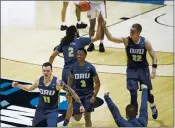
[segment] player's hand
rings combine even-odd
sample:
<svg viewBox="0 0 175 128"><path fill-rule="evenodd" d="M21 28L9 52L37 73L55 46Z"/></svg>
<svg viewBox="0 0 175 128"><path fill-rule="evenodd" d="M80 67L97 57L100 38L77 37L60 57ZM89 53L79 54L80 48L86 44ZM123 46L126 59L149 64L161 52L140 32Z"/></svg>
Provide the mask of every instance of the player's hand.
<svg viewBox="0 0 175 128"><path fill-rule="evenodd" d="M152 72L150 76L153 80L156 76L156 68L154 68L153 67Z"/></svg>
<svg viewBox="0 0 175 128"><path fill-rule="evenodd" d="M96 99L96 97L94 96L92 96L90 102L91 103L95 103Z"/></svg>
<svg viewBox="0 0 175 128"><path fill-rule="evenodd" d="M107 89L104 93L104 96L109 96L109 91Z"/></svg>
<svg viewBox="0 0 175 128"><path fill-rule="evenodd" d="M18 82L13 81L15 82L12 83L12 87L17 87L18 86Z"/></svg>
<svg viewBox="0 0 175 128"><path fill-rule="evenodd" d="M80 107L80 113L84 113L85 111L85 110L82 104Z"/></svg>

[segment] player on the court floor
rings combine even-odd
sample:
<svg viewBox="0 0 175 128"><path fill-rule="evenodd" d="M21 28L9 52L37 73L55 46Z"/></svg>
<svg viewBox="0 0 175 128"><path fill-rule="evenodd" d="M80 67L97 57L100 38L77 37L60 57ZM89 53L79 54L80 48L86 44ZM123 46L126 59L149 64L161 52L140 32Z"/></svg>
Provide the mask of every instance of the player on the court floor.
<svg viewBox="0 0 175 128"><path fill-rule="evenodd" d="M89 1L90 9L87 14L90 22L89 32L89 36L93 36L95 32L95 30L96 20L100 13L101 13L104 18L106 17L105 7L105 3L104 0L98 1L97 0L91 1L91 0ZM104 31L102 27L100 42L99 47L99 52L105 52L104 43L103 45L104 35ZM89 45L89 46L87 50L87 51L91 51L95 50L95 48L93 42Z"/></svg>
<svg viewBox="0 0 175 128"><path fill-rule="evenodd" d="M127 120L124 119L121 115L118 108L117 107L113 102L109 96L109 91L105 92L104 97L104 98L113 117L115 121L119 128L120 127L147 127L148 121L147 103L148 97L147 86L142 84L141 86L142 94L142 98L141 102L140 113L138 118L136 117L137 115L137 111L135 107L131 104L127 105L126 110L126 116Z"/></svg>
<svg viewBox="0 0 175 128"><path fill-rule="evenodd" d="M77 53L76 58L77 56L77 62L72 65L70 71L70 75L68 79L68 85L72 87L79 97L82 102L85 109L84 117L85 121L85 127L90 127L92 126L91 117L91 112L95 111L94 110L94 104L98 93L100 88L100 81L98 75L94 66L90 63L85 60L87 53L88 52L84 49L82 48L78 50ZM73 101L73 114L76 121L78 121L81 119L82 115L83 114L79 112L80 105L74 100ZM94 84L95 82L95 86Z"/></svg>
<svg viewBox="0 0 175 128"><path fill-rule="evenodd" d="M122 38L114 37L111 34L106 26L106 22L102 19L104 18L101 16L100 17L103 22L103 26L105 34L110 41L116 43L123 43L125 46L125 48L127 56L127 88L130 92L131 98L131 104L135 105L136 109L137 110L138 110L137 95L138 85L138 81L140 84L144 84L148 86L148 100L150 104L150 107L152 111L152 115L153 119L157 119L158 115L158 110L157 112L156 106L154 102L154 97L151 93L152 87L151 78L154 79L156 75L157 63L157 58L155 53L149 41L140 35L141 31L142 31L142 27L141 25L137 23L132 25L131 29L130 30L130 36ZM152 59L152 71L150 75L149 66L148 68L149 65L146 57L147 53L147 50Z"/></svg>
<svg viewBox="0 0 175 128"><path fill-rule="evenodd" d="M18 82L13 82L12 85L13 87L17 87L25 91L31 91L35 89L35 88L39 88L40 95L39 98L39 102L36 109L34 118L32 124L32 126L37 127L42 127L46 126L51 127L57 127L58 115L58 105L60 89L62 89L71 94L72 96L81 107L79 110L80 112L84 112L84 108L79 97L77 95L74 90L73 90L67 85L62 81L60 81L57 77L52 75L52 65L48 62L47 62L42 65L42 71L43 75L38 79L30 86L30 85L25 86L27 85L18 84Z"/></svg>
<svg viewBox="0 0 175 128"><path fill-rule="evenodd" d="M76 27L74 26L70 26L66 31L66 36L62 39L60 44L56 47L55 48L49 59L49 62L52 64L56 56L60 54L61 53L63 53L64 59L64 67L62 71L62 79L66 84L70 72L70 68L73 63L77 61L76 54L79 48L83 48L87 45L88 45L92 42L94 42L99 39L101 31L101 24L99 20L98 21L98 26L97 31L95 36L89 37L80 37L79 33ZM72 115L72 103L71 96L70 98L67 94L68 104L69 104L65 120L63 124L64 126L68 125L70 119Z"/></svg>
<svg viewBox="0 0 175 128"><path fill-rule="evenodd" d="M66 17L67 8L69 3L71 2L75 4L76 8L75 13L76 13L77 21L76 27L79 29L84 28L88 27L86 26L88 25L82 22L81 21L81 14L79 5L79 1L75 1L71 0L69 1L63 1L63 7L61 13L61 18L62 22L60 30L62 31L67 29L68 28L65 21Z"/></svg>

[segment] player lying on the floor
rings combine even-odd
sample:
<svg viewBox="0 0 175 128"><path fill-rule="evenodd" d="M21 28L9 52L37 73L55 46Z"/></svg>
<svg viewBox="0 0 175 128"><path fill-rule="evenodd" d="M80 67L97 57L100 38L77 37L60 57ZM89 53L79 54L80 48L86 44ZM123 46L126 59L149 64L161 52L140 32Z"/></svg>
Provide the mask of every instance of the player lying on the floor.
<svg viewBox="0 0 175 128"><path fill-rule="evenodd" d="M138 118L135 116L137 116L137 112L135 106L131 104L127 105L126 110L126 116L127 120L124 119L121 115L118 108L117 107L113 102L109 96L109 91L105 92L104 97L109 109L111 112L116 123L119 127L147 127L148 121L147 103L148 94L147 91L147 86L143 84L141 85L142 93L142 98L140 110L140 114Z"/></svg>

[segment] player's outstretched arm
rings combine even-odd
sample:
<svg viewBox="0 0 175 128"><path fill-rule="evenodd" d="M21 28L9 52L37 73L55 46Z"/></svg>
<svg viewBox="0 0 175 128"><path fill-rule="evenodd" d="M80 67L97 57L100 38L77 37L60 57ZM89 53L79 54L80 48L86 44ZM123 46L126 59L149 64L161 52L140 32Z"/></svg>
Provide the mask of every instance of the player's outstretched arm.
<svg viewBox="0 0 175 128"><path fill-rule="evenodd" d="M91 38L91 42L94 42L100 39L102 32L102 22L101 24L102 20L99 18L98 17L98 22L97 31L94 37L93 35Z"/></svg>
<svg viewBox="0 0 175 128"><path fill-rule="evenodd" d="M82 104L80 99L74 90L72 89L62 81L57 81L57 85L60 85L58 86L67 92L79 103L80 103L81 106Z"/></svg>
<svg viewBox="0 0 175 128"><path fill-rule="evenodd" d="M113 102L111 98L109 96L109 91L106 91L104 94L104 98L111 113L116 123L119 127L131 127L130 123L128 122L122 117L118 108Z"/></svg>
<svg viewBox="0 0 175 128"><path fill-rule="evenodd" d="M149 41L145 39L145 47L147 50L149 54L152 59L152 69L151 78L155 78L156 74L157 64L157 57L152 47L152 46Z"/></svg>
<svg viewBox="0 0 175 128"><path fill-rule="evenodd" d="M104 32L108 40L115 43L124 43L126 46L127 42L127 38L121 38L112 36L112 35L109 31L106 25L106 22L103 23Z"/></svg>
<svg viewBox="0 0 175 128"><path fill-rule="evenodd" d="M140 114L138 119L141 121L145 128L146 126L147 128L148 118L148 111L147 113L148 109L147 111L148 107L147 102L148 97L147 86L142 84L141 87L142 93L142 97L140 110Z"/></svg>
<svg viewBox="0 0 175 128"><path fill-rule="evenodd" d="M49 63L51 63L52 64L56 56L59 55L59 51L55 50L55 52L54 50L49 58Z"/></svg>
<svg viewBox="0 0 175 128"><path fill-rule="evenodd" d="M13 87L17 87L25 91L31 91L37 88L38 86L39 80L37 80L31 85L25 85L19 84L19 83L14 81L12 84Z"/></svg>

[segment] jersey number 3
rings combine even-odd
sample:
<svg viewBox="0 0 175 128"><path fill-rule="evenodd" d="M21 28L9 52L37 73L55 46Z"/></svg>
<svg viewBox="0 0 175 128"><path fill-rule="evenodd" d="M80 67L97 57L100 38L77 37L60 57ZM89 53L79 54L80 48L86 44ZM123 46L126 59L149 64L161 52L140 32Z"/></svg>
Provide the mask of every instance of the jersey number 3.
<svg viewBox="0 0 175 128"><path fill-rule="evenodd" d="M86 87L86 83L85 80L81 80L80 83L81 81L81 87Z"/></svg>
<svg viewBox="0 0 175 128"><path fill-rule="evenodd" d="M142 56L140 55L132 55L134 61L142 61Z"/></svg>
<svg viewBox="0 0 175 128"><path fill-rule="evenodd" d="M71 48L70 46L68 49L68 56L70 57L74 57L73 50L72 46Z"/></svg>

